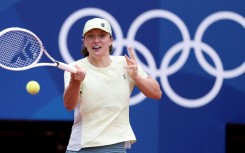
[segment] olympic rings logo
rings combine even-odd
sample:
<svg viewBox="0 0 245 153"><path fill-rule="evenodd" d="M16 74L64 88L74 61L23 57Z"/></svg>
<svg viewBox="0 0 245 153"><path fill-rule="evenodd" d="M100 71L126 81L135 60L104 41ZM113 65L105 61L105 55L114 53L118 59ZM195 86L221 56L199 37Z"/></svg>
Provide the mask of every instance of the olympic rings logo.
<svg viewBox="0 0 245 153"><path fill-rule="evenodd" d="M245 61L238 66L238 67L231 70L224 70L221 60L215 50L210 46L202 41L202 38L207 28L212 24L220 20L231 20L238 23L245 29L245 18L237 13L226 11L218 12L214 13L207 17L200 23L193 40L191 40L188 29L183 21L175 14L166 10L156 9L144 12L136 18L129 28L126 40L123 36L123 33L117 20L111 15L103 10L96 8L85 8L77 11L72 14L66 19L61 28L59 38L59 46L61 54L65 62L69 63L75 61L70 54L67 45L67 37L70 29L75 22L83 17L90 16L96 16L106 18L110 22L115 35L113 47L115 48L114 55L121 55L124 47L130 45L133 47L143 55L147 61L148 65L146 65L140 61L138 57L138 62L148 74L155 78L158 77L161 79L161 84L167 96L174 102L182 107L193 108L204 106L215 98L221 89L224 79L234 78L245 73ZM154 18L161 18L169 20L177 26L181 33L183 41L174 45L168 50L163 58L159 69L157 69L154 58L149 49L141 43L135 40L135 36L140 26L145 22ZM215 82L212 88L207 94L202 97L194 99L189 99L179 96L171 87L168 80L168 76L169 76L181 69L184 64L187 60L192 48L193 48L195 56L203 69L216 78ZM139 93L131 98L130 105L134 105L143 101L146 97L141 93ZM204 52L209 55L214 63L215 67L214 67L207 62L202 52ZM182 51L178 60L173 65L169 66L171 59L181 51Z"/></svg>

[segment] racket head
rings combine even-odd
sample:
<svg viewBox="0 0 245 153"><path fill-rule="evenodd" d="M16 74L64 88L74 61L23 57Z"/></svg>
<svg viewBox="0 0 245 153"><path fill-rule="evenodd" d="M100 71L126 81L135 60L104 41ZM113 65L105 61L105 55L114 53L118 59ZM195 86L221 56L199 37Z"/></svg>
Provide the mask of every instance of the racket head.
<svg viewBox="0 0 245 153"><path fill-rule="evenodd" d="M0 32L0 67L10 70L17 71L25 70L34 67L40 59L43 53L43 45L40 39L32 32L26 29L17 27L13 27L5 29L4 30Z"/></svg>

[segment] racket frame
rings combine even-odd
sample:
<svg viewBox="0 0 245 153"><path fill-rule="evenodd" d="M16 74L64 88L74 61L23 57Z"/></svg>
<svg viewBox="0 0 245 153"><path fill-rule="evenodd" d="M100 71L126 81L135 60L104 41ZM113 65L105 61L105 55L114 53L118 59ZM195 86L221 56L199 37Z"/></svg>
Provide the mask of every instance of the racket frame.
<svg viewBox="0 0 245 153"><path fill-rule="evenodd" d="M74 67L59 61L55 60L47 51L44 47L43 43L42 42L36 34L35 34L31 31L23 28L17 27L11 27L6 29L5 29L0 32L0 37L5 34L12 31L20 31L25 32L31 35L37 40L41 50L40 49L40 53L35 61L31 63L31 64L24 67L20 67L16 68L8 67L0 63L0 67L10 70L15 71L20 71L25 70L36 67L43 66L49 66L56 67L61 69L72 73L76 73L77 71L78 70ZM38 63L43 55L43 53L54 63Z"/></svg>

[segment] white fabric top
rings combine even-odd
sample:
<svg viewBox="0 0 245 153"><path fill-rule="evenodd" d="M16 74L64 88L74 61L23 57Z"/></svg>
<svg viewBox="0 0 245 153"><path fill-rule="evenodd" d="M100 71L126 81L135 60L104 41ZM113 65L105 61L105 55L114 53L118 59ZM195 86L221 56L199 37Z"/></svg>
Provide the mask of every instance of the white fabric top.
<svg viewBox="0 0 245 153"><path fill-rule="evenodd" d="M126 142L128 141L132 143L136 142L136 138L130 124L129 115L129 103L130 95L132 91L134 86L134 82L127 73L127 70L123 67L126 66L126 61L124 56L110 56L112 61L111 65L105 68L98 68L92 65L88 62L87 57L70 64L76 64L80 66L85 69L87 73L85 78L81 86L81 97L80 101L77 106L74 110L74 124L73 124L69 142L67 149L77 151L85 147L90 147L107 145L116 143L121 142ZM65 71L64 77L65 83L65 87L67 87L70 79L70 73ZM138 74L145 78L148 76L138 65Z"/></svg>

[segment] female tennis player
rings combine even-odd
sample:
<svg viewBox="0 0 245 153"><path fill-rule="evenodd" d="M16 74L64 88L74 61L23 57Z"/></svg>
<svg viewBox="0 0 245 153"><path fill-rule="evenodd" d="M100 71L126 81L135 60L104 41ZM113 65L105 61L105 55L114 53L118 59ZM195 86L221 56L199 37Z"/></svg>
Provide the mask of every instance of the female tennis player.
<svg viewBox="0 0 245 153"><path fill-rule="evenodd" d="M74 122L66 152L67 153L126 153L126 149L131 147L131 145L137 140L130 124L129 113L129 104L130 96L134 86L138 87L141 92L146 96L157 100L161 98L162 92L157 81L145 73L143 69L137 63L133 49L129 46L129 56L112 56L112 42L113 42L111 26L105 19L97 18L93 18L85 23L83 31L83 39L84 47L82 51L84 58L83 58L70 64L78 69L76 73L65 72L64 77L65 82L64 99L64 105L67 110L74 110Z"/></svg>

